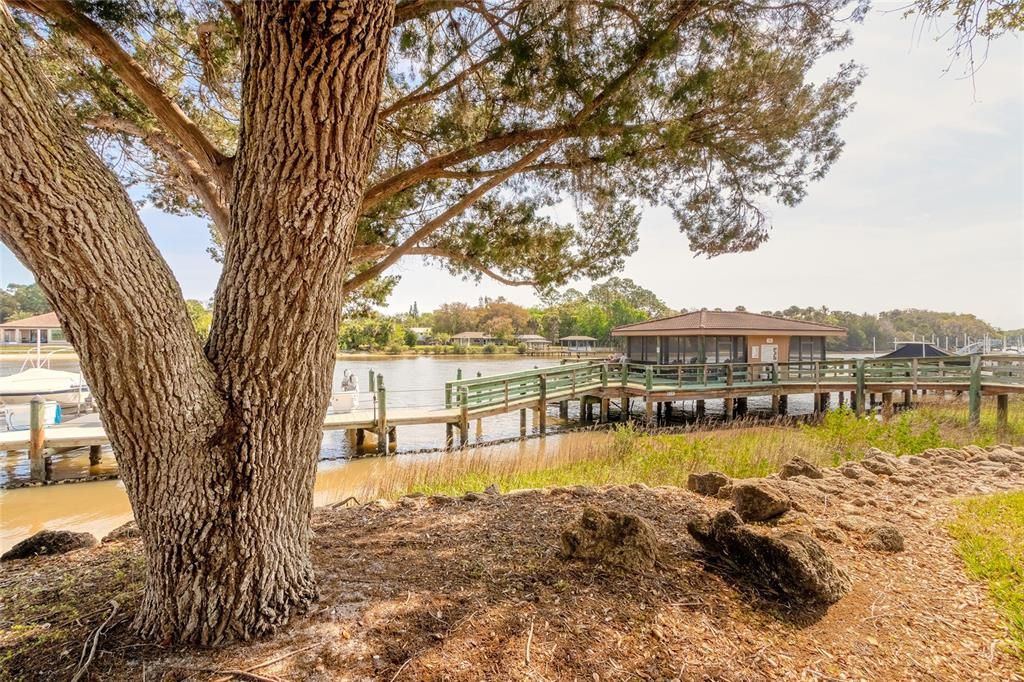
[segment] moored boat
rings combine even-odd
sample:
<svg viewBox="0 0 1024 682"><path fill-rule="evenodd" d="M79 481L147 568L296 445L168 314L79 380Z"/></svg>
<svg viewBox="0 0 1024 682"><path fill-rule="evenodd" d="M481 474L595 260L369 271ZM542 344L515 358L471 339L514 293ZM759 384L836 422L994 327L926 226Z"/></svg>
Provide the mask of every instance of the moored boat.
<svg viewBox="0 0 1024 682"><path fill-rule="evenodd" d="M64 405L82 405L91 394L80 373L55 370L39 367L31 367L15 374L0 378L0 401L9 405L13 405L29 403L35 396Z"/></svg>
<svg viewBox="0 0 1024 682"><path fill-rule="evenodd" d="M342 380L340 390L332 393L329 412L336 414L353 412L358 406L358 382L356 376L348 370L345 369Z"/></svg>

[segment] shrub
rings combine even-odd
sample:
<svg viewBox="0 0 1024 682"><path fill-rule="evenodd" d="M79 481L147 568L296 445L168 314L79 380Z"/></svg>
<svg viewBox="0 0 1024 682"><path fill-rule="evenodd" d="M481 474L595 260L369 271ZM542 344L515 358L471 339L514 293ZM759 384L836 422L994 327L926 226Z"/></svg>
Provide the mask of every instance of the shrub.
<svg viewBox="0 0 1024 682"><path fill-rule="evenodd" d="M524 343L520 343L516 348L516 352L521 355L526 353L528 349L528 345Z"/></svg>
<svg viewBox="0 0 1024 682"><path fill-rule="evenodd" d="M483 353L488 354L495 354L498 350L496 345L492 343L487 343L483 348Z"/></svg>

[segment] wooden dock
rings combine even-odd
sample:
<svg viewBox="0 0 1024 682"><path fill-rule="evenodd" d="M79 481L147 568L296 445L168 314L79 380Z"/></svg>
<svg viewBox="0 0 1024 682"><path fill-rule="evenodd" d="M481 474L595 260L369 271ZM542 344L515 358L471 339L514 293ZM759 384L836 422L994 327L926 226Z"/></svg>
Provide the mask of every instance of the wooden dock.
<svg viewBox="0 0 1024 682"><path fill-rule="evenodd" d="M630 414L632 401L641 401L648 423L663 414L671 414L673 402L694 399L698 416L702 413L705 400L723 399L726 419L745 411L747 397L770 396L773 414L785 413L788 395L813 393L815 411L827 410L830 396L836 392L842 405L848 393L850 407L861 415L879 394L883 419L892 414L894 391L902 391L904 404L910 405L914 392L953 391L968 394L969 423L979 423L982 395L997 396L997 425L1006 428L1010 393L1024 393L1024 356L975 355L957 357L887 360L833 360L797 363L737 363L656 365L591 361L447 382L444 387L445 405L439 408L389 407L383 377L373 382L374 408L325 416L323 430L349 430L360 447L367 431L377 435L377 452L384 453L395 444L398 426L437 424L446 426L445 446L467 443L470 420L519 411L521 435L526 436L528 410L533 410L535 427L544 435L549 404L558 404L560 417L567 417L569 400L579 400L582 421L609 421L612 401L617 402L619 417ZM97 458L100 447L110 443L97 414L89 414L56 426L41 426L42 401L33 412L33 429L0 434L0 450L29 452L34 476L44 476L46 452L88 447Z"/></svg>

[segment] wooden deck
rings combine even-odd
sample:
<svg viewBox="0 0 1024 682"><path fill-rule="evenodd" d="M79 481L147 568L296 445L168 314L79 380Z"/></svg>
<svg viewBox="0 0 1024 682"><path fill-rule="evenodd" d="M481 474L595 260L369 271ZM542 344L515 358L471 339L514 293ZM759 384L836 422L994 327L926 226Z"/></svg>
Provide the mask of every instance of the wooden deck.
<svg viewBox="0 0 1024 682"><path fill-rule="evenodd" d="M374 408L325 416L323 430L352 430L361 444L366 431L377 434L377 450L386 452L399 426L434 424L446 426L445 444L452 447L456 430L461 444L468 442L469 420L519 411L521 435L526 433L526 410L533 410L540 433L545 433L547 405L557 402L564 417L568 400L580 400L584 419L590 417L594 404L600 404L600 420L607 420L611 400L618 400L620 407L637 398L645 404L646 419L651 420L655 410L681 400L703 400L724 399L726 417L733 415L733 406L752 396L772 396L772 411L785 410L785 395L814 393L816 410L826 408L831 393L849 394L851 407L861 414L866 410L866 396L881 393L883 410L891 413L893 391L902 391L906 401L912 391L958 391L969 395L969 419L973 424L979 421L982 395L997 395L997 423L1006 425L1009 393L1024 393L1024 356L970 356L905 360L837 360L797 363L730 363L659 366L591 361L447 382L444 408L389 407L383 380L379 380L374 392ZM89 414L55 426L0 434L0 449L10 451L29 450L34 472L40 470L45 451L108 445L109 440L97 414Z"/></svg>

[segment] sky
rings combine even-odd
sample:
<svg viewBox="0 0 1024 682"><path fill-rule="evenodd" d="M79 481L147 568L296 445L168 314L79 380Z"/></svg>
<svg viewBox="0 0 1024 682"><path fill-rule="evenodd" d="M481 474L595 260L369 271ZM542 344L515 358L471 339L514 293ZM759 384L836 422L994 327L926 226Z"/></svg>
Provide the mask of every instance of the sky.
<svg viewBox="0 0 1024 682"><path fill-rule="evenodd" d="M645 207L638 249L619 274L657 293L671 308L733 308L741 304L750 310L780 310L793 305L875 313L901 307L972 313L1005 330L1024 326L1024 38L1006 35L989 45L987 59L973 79L963 77L963 64L950 65L949 38L936 40L938 30L901 18L900 3L877 2L863 25L854 28L854 45L815 69L821 79L840 61L852 60L866 67L867 76L855 95L856 108L840 127L846 149L825 179L811 185L807 197L797 208L767 205L772 224L771 239L754 252L696 259L667 208ZM140 214L188 298L211 299L220 269L206 254L208 235L205 220L170 216L148 206ZM532 289L506 286L490 280L468 283L410 257L391 271L403 276L385 310L404 313L415 301L422 312L452 301L475 303L481 296L501 296L527 306L539 301ZM0 247L0 283L27 282L32 278L7 249ZM555 207L557 218L571 219L571 209ZM592 283L583 279L569 285L584 290Z"/></svg>

